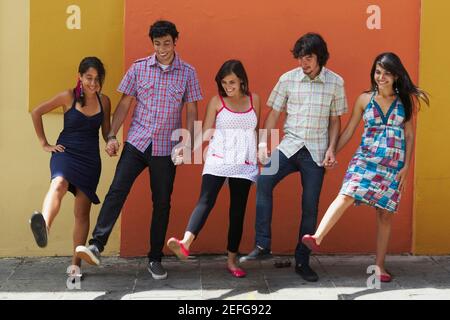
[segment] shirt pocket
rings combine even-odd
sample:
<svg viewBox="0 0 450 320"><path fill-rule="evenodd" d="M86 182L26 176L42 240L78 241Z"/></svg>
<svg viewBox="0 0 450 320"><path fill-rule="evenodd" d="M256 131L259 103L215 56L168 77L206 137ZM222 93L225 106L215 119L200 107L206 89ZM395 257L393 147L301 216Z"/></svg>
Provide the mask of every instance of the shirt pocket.
<svg viewBox="0 0 450 320"><path fill-rule="evenodd" d="M175 107L177 108L181 106L182 104L183 97L184 93L185 90L179 85L175 83L173 83L168 86L169 99L171 106L171 107Z"/></svg>
<svg viewBox="0 0 450 320"><path fill-rule="evenodd" d="M138 102L145 104L149 103L149 101L151 98L153 94L154 88L154 84L152 81L148 81L140 80L142 81L138 81L137 88L137 98Z"/></svg>

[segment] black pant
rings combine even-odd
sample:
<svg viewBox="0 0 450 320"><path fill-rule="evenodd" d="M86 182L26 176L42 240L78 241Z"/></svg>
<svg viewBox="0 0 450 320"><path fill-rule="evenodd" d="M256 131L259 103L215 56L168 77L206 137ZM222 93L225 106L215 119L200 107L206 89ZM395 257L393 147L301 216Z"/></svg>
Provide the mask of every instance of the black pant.
<svg viewBox="0 0 450 320"><path fill-rule="evenodd" d="M148 254L149 261L160 261L163 255L162 251L164 244L169 219L170 203L173 186L176 170L170 156L152 156L151 144L143 154L129 143L125 143L120 159L116 168L114 179L106 196L99 215L93 234L93 238L88 243L96 245L101 252L106 244L117 219L135 180L144 169L148 166L150 174L150 185L152 193L153 208L152 219L150 229L150 250Z"/></svg>
<svg viewBox="0 0 450 320"><path fill-rule="evenodd" d="M229 225L228 234L228 241L227 250L234 253L238 252L238 250L242 235L244 218L251 181L247 179L235 178L228 178L230 190ZM220 190L224 183L226 178L207 174L202 176L201 194L196 207L192 213L186 230L197 236L200 231L203 227L215 203Z"/></svg>

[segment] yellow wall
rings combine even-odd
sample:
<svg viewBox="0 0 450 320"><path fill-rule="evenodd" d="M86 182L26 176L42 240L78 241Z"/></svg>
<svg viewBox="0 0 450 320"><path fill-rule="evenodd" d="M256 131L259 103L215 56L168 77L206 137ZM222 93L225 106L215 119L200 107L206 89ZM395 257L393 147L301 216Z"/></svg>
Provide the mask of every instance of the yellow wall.
<svg viewBox="0 0 450 320"><path fill-rule="evenodd" d="M0 166L0 257L11 256L33 256L72 255L73 196L68 193L52 228L47 248L41 250L35 243L28 222L32 211L41 207L43 199L48 188L50 175L49 168L50 154L44 152L39 146L28 110L29 74L29 34L30 0L0 0L0 7ZM109 66L110 71L107 76L107 82L113 87L117 86L123 71L122 46L122 33L114 35L115 47L108 50L109 58L114 57L114 65ZM109 159L102 153L103 168L98 191L99 198L103 200L112 179L117 159ZM48 140L54 143L63 125L62 114L50 114L44 116L44 124ZM70 69L59 70L58 74L64 74L69 83L73 83L76 78L77 65L80 59L79 55L64 57L73 65ZM120 221L110 238L105 254L117 254L119 249ZM48 55L53 55L54 51L65 39L54 39L41 49L46 50ZM91 215L91 229L97 218L100 205L93 207ZM51 77L55 74L49 72L43 80L58 85L58 81ZM116 105L117 101L114 97L112 89L108 89L104 91L112 98L112 104ZM123 6L123 0L113 2L116 6ZM118 76L111 77L113 67ZM39 84L32 83L32 85L39 89ZM104 144L102 140L100 148L104 150ZM50 92L50 96L58 92ZM67 84L60 89L67 88ZM99 11L100 15L105 11Z"/></svg>
<svg viewBox="0 0 450 320"><path fill-rule="evenodd" d="M120 94L115 90L123 74L122 62L123 58L123 13L124 5L123 0L57 0L31 0L30 5L30 93L30 111L39 103L58 92L76 86L76 73L80 60L86 56L96 56L100 58L105 66L107 76L103 89L111 98L118 99Z"/></svg>
<svg viewBox="0 0 450 320"><path fill-rule="evenodd" d="M450 46L448 39L448 16L450 12L450 0L422 0L421 38L420 63L420 86L431 94L431 108L424 107L418 116L417 131L415 180L414 225L413 252L419 254L450 254L450 207L448 202L450 198L450 168L449 164L450 152L450 127L449 123L450 115L450 84L449 80L450 62L449 58Z"/></svg>

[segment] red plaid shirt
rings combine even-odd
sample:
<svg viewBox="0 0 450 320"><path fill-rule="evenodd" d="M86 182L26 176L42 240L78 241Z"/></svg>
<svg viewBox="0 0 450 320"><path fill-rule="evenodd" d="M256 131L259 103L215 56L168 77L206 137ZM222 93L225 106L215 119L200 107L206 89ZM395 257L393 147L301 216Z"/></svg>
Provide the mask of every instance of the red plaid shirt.
<svg viewBox="0 0 450 320"><path fill-rule="evenodd" d="M119 92L136 97L137 101L128 135L127 141L143 153L152 143L152 156L169 156L173 148L179 141L171 141L171 135L174 130L181 128L181 113L184 103L202 100L202 96L196 72L194 68L180 59L176 53L172 64L165 71L160 67L154 54L148 57L135 61L124 76L118 88Z"/></svg>

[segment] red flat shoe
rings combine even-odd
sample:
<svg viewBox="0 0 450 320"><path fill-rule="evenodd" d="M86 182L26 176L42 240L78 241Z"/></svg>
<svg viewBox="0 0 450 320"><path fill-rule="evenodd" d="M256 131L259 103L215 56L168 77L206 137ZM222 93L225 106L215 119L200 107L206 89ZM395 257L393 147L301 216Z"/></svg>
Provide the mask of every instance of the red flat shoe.
<svg viewBox="0 0 450 320"><path fill-rule="evenodd" d="M242 278L246 276L246 272L242 269L241 268L237 268L233 270L231 268L227 267L227 269L234 277L238 278Z"/></svg>
<svg viewBox="0 0 450 320"><path fill-rule="evenodd" d="M173 237L168 240L167 245L172 252L181 260L186 260L189 256L189 250L185 248L185 247L181 241L176 238Z"/></svg>
<svg viewBox="0 0 450 320"><path fill-rule="evenodd" d="M309 235L304 235L302 238L302 243L306 246L311 250L313 251L317 251L321 248L320 247L316 242L316 240L313 236Z"/></svg>
<svg viewBox="0 0 450 320"><path fill-rule="evenodd" d="M380 281L383 282L391 282L392 280L392 276L389 274L381 274L380 277Z"/></svg>

